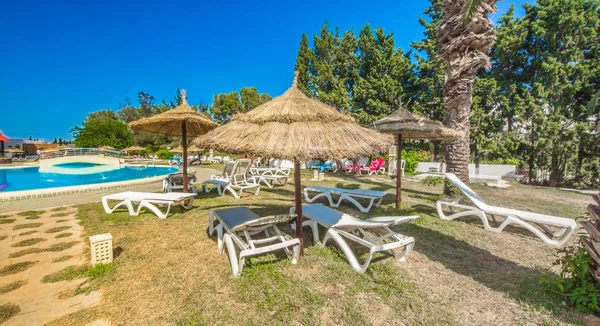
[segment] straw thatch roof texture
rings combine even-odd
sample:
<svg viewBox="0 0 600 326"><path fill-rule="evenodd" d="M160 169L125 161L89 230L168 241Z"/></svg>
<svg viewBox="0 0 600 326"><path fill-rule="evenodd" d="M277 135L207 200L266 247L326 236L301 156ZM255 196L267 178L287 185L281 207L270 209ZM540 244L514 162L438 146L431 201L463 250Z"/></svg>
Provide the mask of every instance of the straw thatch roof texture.
<svg viewBox="0 0 600 326"><path fill-rule="evenodd" d="M197 139L195 143L200 147L217 149L225 152L267 156L283 159L295 160L324 159L348 157L360 157L387 151L392 142L391 137L379 133L360 126L354 122L354 119L314 99L309 98L298 89L294 80L293 86L282 95L243 114L234 115L229 123Z"/></svg>
<svg viewBox="0 0 600 326"><path fill-rule="evenodd" d="M461 134L457 131L445 127L442 123L425 118L412 113L402 108L400 108L388 116L372 123L368 125L369 128L377 130L384 133L397 134L401 134L403 139L424 140L450 140L460 138Z"/></svg>
<svg viewBox="0 0 600 326"><path fill-rule="evenodd" d="M144 147L136 146L131 146L126 148L125 148L120 151L126 152L131 151L141 151L146 149Z"/></svg>
<svg viewBox="0 0 600 326"><path fill-rule="evenodd" d="M162 135L174 137L182 137L182 121L186 122L187 137L196 137L204 134L213 129L217 128L218 124L190 107L187 103L186 94L185 90L181 90L182 103L175 108L154 116L141 119L130 123L130 127L137 131L142 131Z"/></svg>

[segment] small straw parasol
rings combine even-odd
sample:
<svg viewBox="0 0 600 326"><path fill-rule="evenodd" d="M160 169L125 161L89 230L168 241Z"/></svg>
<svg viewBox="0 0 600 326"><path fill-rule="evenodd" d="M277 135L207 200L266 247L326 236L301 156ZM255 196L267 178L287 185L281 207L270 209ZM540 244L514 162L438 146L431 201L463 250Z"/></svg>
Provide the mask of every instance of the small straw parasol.
<svg viewBox="0 0 600 326"><path fill-rule="evenodd" d="M203 152L203 149L200 148L195 145L193 145L188 148L188 152L194 153Z"/></svg>
<svg viewBox="0 0 600 326"><path fill-rule="evenodd" d="M130 126L133 130L174 137L180 137L183 150L183 191L188 192L187 161L187 137L198 137L219 126L218 124L190 107L187 102L186 95L186 90L181 90L181 104L175 108L157 115L131 122Z"/></svg>
<svg viewBox="0 0 600 326"><path fill-rule="evenodd" d="M145 148L144 147L136 146L131 146L123 149L120 151L127 152L132 152L145 150Z"/></svg>
<svg viewBox="0 0 600 326"><path fill-rule="evenodd" d="M10 148L4 151L7 153L23 153L25 152L21 150L16 148Z"/></svg>
<svg viewBox="0 0 600 326"><path fill-rule="evenodd" d="M169 150L168 150L169 152L174 153L183 153L183 148L180 146L177 147ZM189 153L189 148L188 151Z"/></svg>
<svg viewBox="0 0 600 326"><path fill-rule="evenodd" d="M383 152L392 144L392 139L375 131L363 127L355 123L353 118L339 112L335 109L307 96L297 88L297 71L293 84L284 94L243 114L234 115L230 122L197 139L195 143L200 147L217 149L229 153L246 154L294 160L295 207L297 216L296 221L296 235L303 242L301 221L302 217L302 195L300 172L300 161L318 158L325 159L347 156L356 157Z"/></svg>
<svg viewBox="0 0 600 326"><path fill-rule="evenodd" d="M56 148L58 150L62 150L71 149L69 146L63 145L61 145Z"/></svg>
<svg viewBox="0 0 600 326"><path fill-rule="evenodd" d="M105 145L103 146L98 147L101 149L108 150L115 150L117 149L111 146Z"/></svg>
<svg viewBox="0 0 600 326"><path fill-rule="evenodd" d="M395 134L397 138L396 140L397 144L396 179L396 208L399 208L402 200L401 195L401 178L400 174L402 139L421 140L453 140L461 137L460 133L454 130L445 127L442 123L425 118L412 113L402 108L400 108L388 116L374 122L368 125L369 128L377 130L384 133Z"/></svg>

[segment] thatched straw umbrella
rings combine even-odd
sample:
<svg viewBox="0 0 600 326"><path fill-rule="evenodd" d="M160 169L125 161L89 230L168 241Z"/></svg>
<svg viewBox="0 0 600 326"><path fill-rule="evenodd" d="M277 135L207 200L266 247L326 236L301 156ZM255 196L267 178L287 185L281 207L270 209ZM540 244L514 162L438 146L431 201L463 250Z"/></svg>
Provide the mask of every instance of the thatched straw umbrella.
<svg viewBox="0 0 600 326"><path fill-rule="evenodd" d="M396 208L399 208L402 200L401 195L401 178L400 174L402 139L423 140L449 140L461 138L461 133L445 127L441 123L414 114L402 108L400 108L390 115L374 122L368 125L368 127L384 133L395 134L397 143L396 182Z"/></svg>
<svg viewBox="0 0 600 326"><path fill-rule="evenodd" d="M183 153L183 148L180 146L177 147L169 150L167 150L171 153ZM189 148L188 151L189 153Z"/></svg>
<svg viewBox="0 0 600 326"><path fill-rule="evenodd" d="M131 146L126 148L125 148L120 151L125 152L133 152L145 150L145 148L144 147L136 146Z"/></svg>
<svg viewBox="0 0 600 326"><path fill-rule="evenodd" d="M174 137L180 137L183 150L183 159L184 163L183 170L183 191L188 192L187 161L187 137L197 137L203 135L209 131L218 127L218 124L190 107L187 103L186 94L186 90L181 90L181 104L175 108L157 115L131 122L130 126L133 130Z"/></svg>
<svg viewBox="0 0 600 326"><path fill-rule="evenodd" d="M203 151L204 150L200 148L195 145L193 145L188 148L188 152L194 153L198 153Z"/></svg>
<svg viewBox="0 0 600 326"><path fill-rule="evenodd" d="M25 152L17 148L10 148L4 151L7 153L23 153Z"/></svg>
<svg viewBox="0 0 600 326"><path fill-rule="evenodd" d="M98 147L101 149L108 150L115 150L117 149L111 146L105 145L103 146Z"/></svg>
<svg viewBox="0 0 600 326"><path fill-rule="evenodd" d="M344 156L357 157L378 153L386 150L392 143L391 138L369 129L362 127L355 123L354 119L314 99L309 98L297 88L297 72L292 86L282 95L243 114L234 115L229 123L210 132L195 142L199 147L216 149L229 153L246 154L294 160L295 209L298 216L296 220L296 230L298 238L302 241L302 208L300 168L300 161L318 158L322 159L339 158Z"/></svg>

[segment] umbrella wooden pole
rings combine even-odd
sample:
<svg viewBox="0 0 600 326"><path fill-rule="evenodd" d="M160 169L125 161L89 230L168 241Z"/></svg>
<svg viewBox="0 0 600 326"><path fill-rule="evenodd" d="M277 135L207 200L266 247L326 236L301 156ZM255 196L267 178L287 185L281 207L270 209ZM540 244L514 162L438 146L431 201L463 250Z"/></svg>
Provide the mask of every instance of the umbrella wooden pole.
<svg viewBox="0 0 600 326"><path fill-rule="evenodd" d="M396 198L395 205L396 209L400 208L401 202L402 202L401 193L402 185L401 174L401 165L402 155L401 151L402 145L402 135L398 133L397 138L397 151L396 174Z"/></svg>
<svg viewBox="0 0 600 326"><path fill-rule="evenodd" d="M188 192L188 185L187 164L187 130L186 123L184 120L182 123L182 138L181 143L183 151L182 156L183 154L183 192L186 193Z"/></svg>
<svg viewBox="0 0 600 326"><path fill-rule="evenodd" d="M300 165L299 161L295 160L294 163L294 177L295 199L295 212L297 215L295 223L296 225L296 236L300 242L300 254L303 255L303 246L302 223L302 199L301 176Z"/></svg>

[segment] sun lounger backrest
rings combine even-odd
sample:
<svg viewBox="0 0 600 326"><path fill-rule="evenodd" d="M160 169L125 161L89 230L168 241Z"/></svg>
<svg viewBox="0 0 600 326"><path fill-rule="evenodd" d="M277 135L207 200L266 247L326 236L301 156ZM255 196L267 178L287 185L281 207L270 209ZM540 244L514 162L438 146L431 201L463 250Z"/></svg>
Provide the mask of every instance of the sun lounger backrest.
<svg viewBox="0 0 600 326"><path fill-rule="evenodd" d="M448 180L453 184L479 208L484 208L481 206L488 206L481 197L480 197L471 189L458 178L455 174L451 173L446 173L445 175Z"/></svg>
<svg viewBox="0 0 600 326"><path fill-rule="evenodd" d="M251 165L251 160L249 159L239 159L238 161L237 159L238 165L235 174L238 175L246 175Z"/></svg>
<svg viewBox="0 0 600 326"><path fill-rule="evenodd" d="M223 172L223 176L227 177L231 177L235 172L237 168L238 163L237 161L233 162L230 161L230 162L225 163Z"/></svg>

